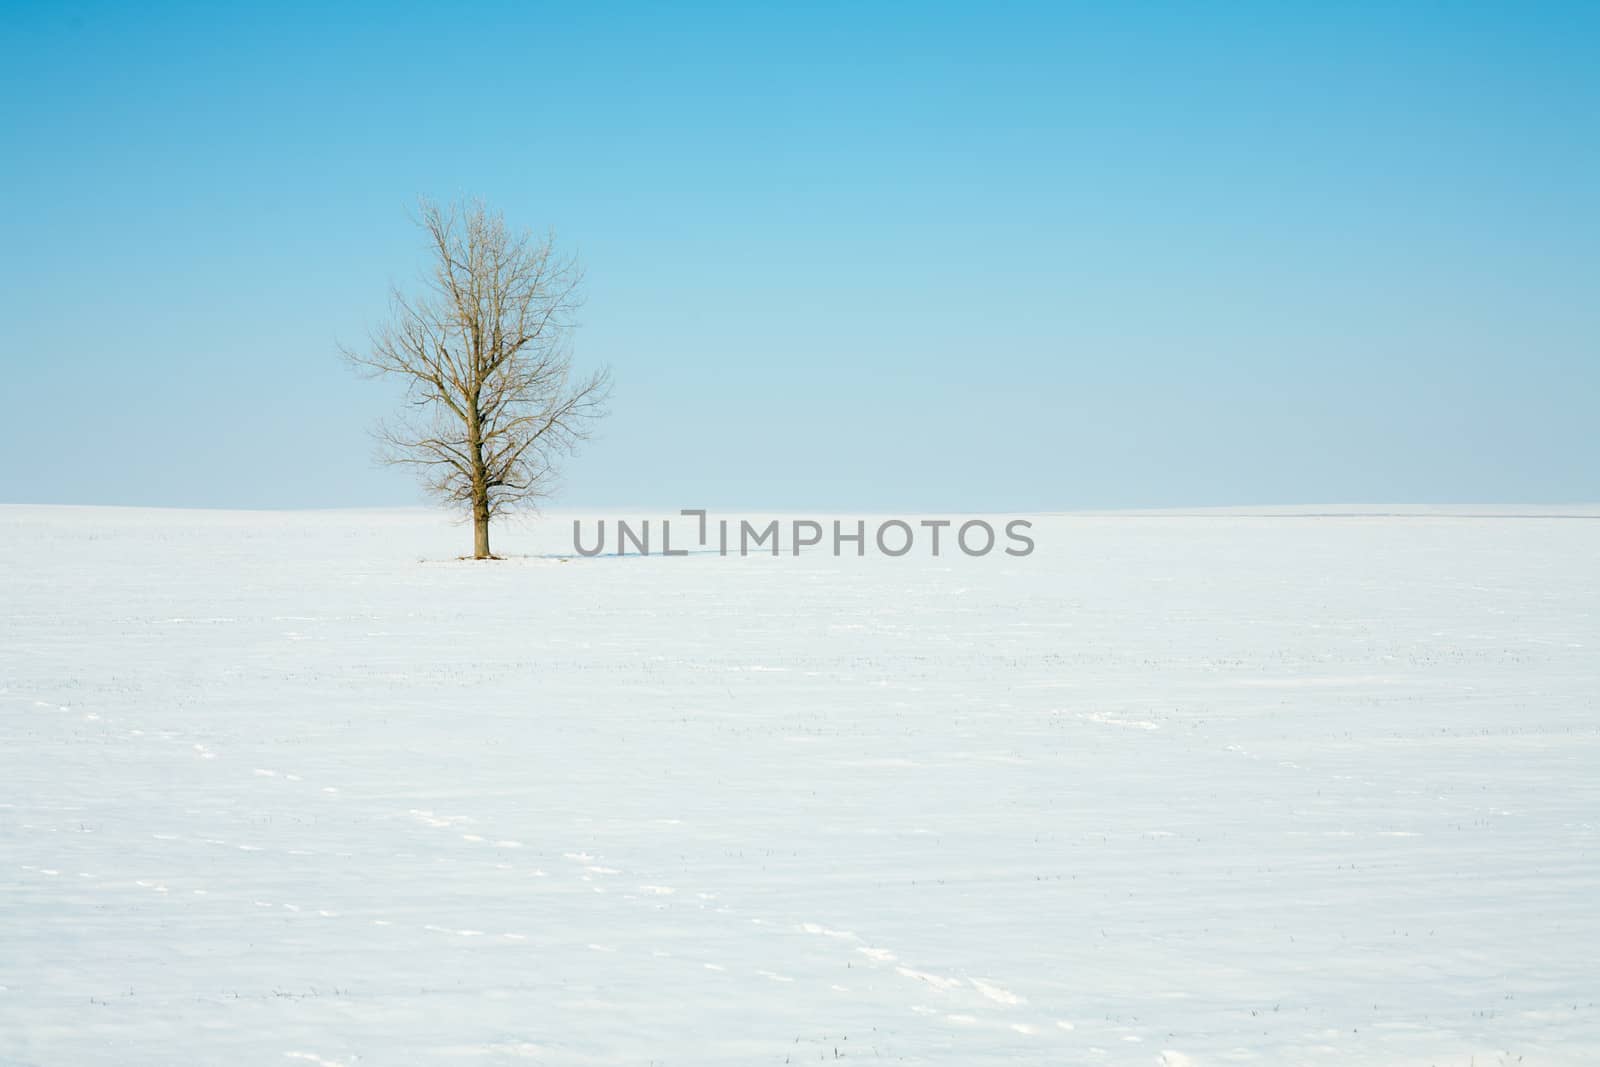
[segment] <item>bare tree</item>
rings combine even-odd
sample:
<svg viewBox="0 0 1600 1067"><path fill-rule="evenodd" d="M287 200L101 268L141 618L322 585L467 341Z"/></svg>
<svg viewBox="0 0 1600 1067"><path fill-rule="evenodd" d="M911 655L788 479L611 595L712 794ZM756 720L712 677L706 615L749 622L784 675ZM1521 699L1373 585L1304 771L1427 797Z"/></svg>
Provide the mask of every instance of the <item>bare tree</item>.
<svg viewBox="0 0 1600 1067"><path fill-rule="evenodd" d="M408 410L400 419L377 428L385 461L415 467L426 490L446 504L469 508L474 528L474 559L490 558L489 525L495 515L549 495L558 458L572 452L602 414L611 386L607 369L576 378L571 365L571 335L583 271L574 259L557 254L552 237L508 230L502 216L476 201L442 206L424 199L417 223L426 232L430 265L418 296L391 291L391 321L372 332L367 352L342 349L347 359L371 376L394 375L406 382Z"/></svg>

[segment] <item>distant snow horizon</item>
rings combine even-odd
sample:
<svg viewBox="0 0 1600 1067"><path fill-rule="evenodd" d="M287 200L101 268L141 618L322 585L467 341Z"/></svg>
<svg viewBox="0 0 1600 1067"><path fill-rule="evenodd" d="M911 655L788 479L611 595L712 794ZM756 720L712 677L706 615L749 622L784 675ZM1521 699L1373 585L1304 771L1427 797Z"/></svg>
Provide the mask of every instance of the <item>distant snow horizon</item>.
<svg viewBox="0 0 1600 1067"><path fill-rule="evenodd" d="M816 507L764 508L757 506L706 507L710 513L731 517L764 516L786 518L799 515L844 516L1010 515L1042 517L1321 517L1600 518L1600 501L1533 504L1474 502L1440 504L1398 503L1337 503L1169 505L1122 508L1085 507L1042 510L946 507L921 509L876 509ZM122 513L146 511L160 513L327 515L452 515L448 509L426 504L268 507L144 504L0 502L0 512L31 510L72 511L112 510ZM593 506L563 505L540 510L503 516L500 520L510 523L559 518L633 516L648 518L677 516L682 509L618 505Z"/></svg>

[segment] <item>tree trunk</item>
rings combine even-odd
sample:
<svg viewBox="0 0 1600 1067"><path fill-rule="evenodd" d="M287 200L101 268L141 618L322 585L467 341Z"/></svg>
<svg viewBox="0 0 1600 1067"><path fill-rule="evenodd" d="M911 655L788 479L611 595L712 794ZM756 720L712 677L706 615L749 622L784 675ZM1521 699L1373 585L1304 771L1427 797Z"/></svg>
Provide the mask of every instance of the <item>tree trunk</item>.
<svg viewBox="0 0 1600 1067"><path fill-rule="evenodd" d="M474 559L478 560L492 558L489 543L489 521L490 517L488 483L484 460L478 393L475 389L470 398L467 416L468 446L471 462L471 501L474 529Z"/></svg>
<svg viewBox="0 0 1600 1067"><path fill-rule="evenodd" d="M492 559L489 543L489 513L486 495L474 500L473 507L474 535L474 559Z"/></svg>

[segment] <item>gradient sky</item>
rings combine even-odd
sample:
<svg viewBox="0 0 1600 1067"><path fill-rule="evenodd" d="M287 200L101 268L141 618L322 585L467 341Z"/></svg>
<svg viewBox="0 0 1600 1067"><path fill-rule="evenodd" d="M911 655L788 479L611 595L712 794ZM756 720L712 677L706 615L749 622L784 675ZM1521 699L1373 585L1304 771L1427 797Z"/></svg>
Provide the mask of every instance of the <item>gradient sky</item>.
<svg viewBox="0 0 1600 1067"><path fill-rule="evenodd" d="M560 506L1007 510L1211 504L1600 501L1600 4L808 5L805 10L560 6L155 7L10 3L0 29L0 188L5 204L0 272L0 501L273 507L408 504L421 499L405 473L372 467L367 432L394 392L352 376L335 355L383 314L387 285L416 277L422 246L409 218L417 196L481 195L518 223L554 228L589 268L579 363L612 365L618 388L603 435L568 465Z"/></svg>

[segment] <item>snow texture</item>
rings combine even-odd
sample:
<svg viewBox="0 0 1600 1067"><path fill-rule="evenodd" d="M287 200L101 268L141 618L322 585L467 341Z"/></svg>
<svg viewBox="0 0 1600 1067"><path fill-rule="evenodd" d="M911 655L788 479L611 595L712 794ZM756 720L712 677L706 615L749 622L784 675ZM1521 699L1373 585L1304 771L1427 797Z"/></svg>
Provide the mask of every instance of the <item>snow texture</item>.
<svg viewBox="0 0 1600 1067"><path fill-rule="evenodd" d="M8 1065L727 1064L877 1063L1222 1065L1586 1065L1600 1062L1600 530L1595 511L1546 516L1220 514L1041 518L1033 557L572 558L569 517L501 531L502 564L456 561L470 532L414 512L251 513L0 507L0 1062Z"/></svg>

